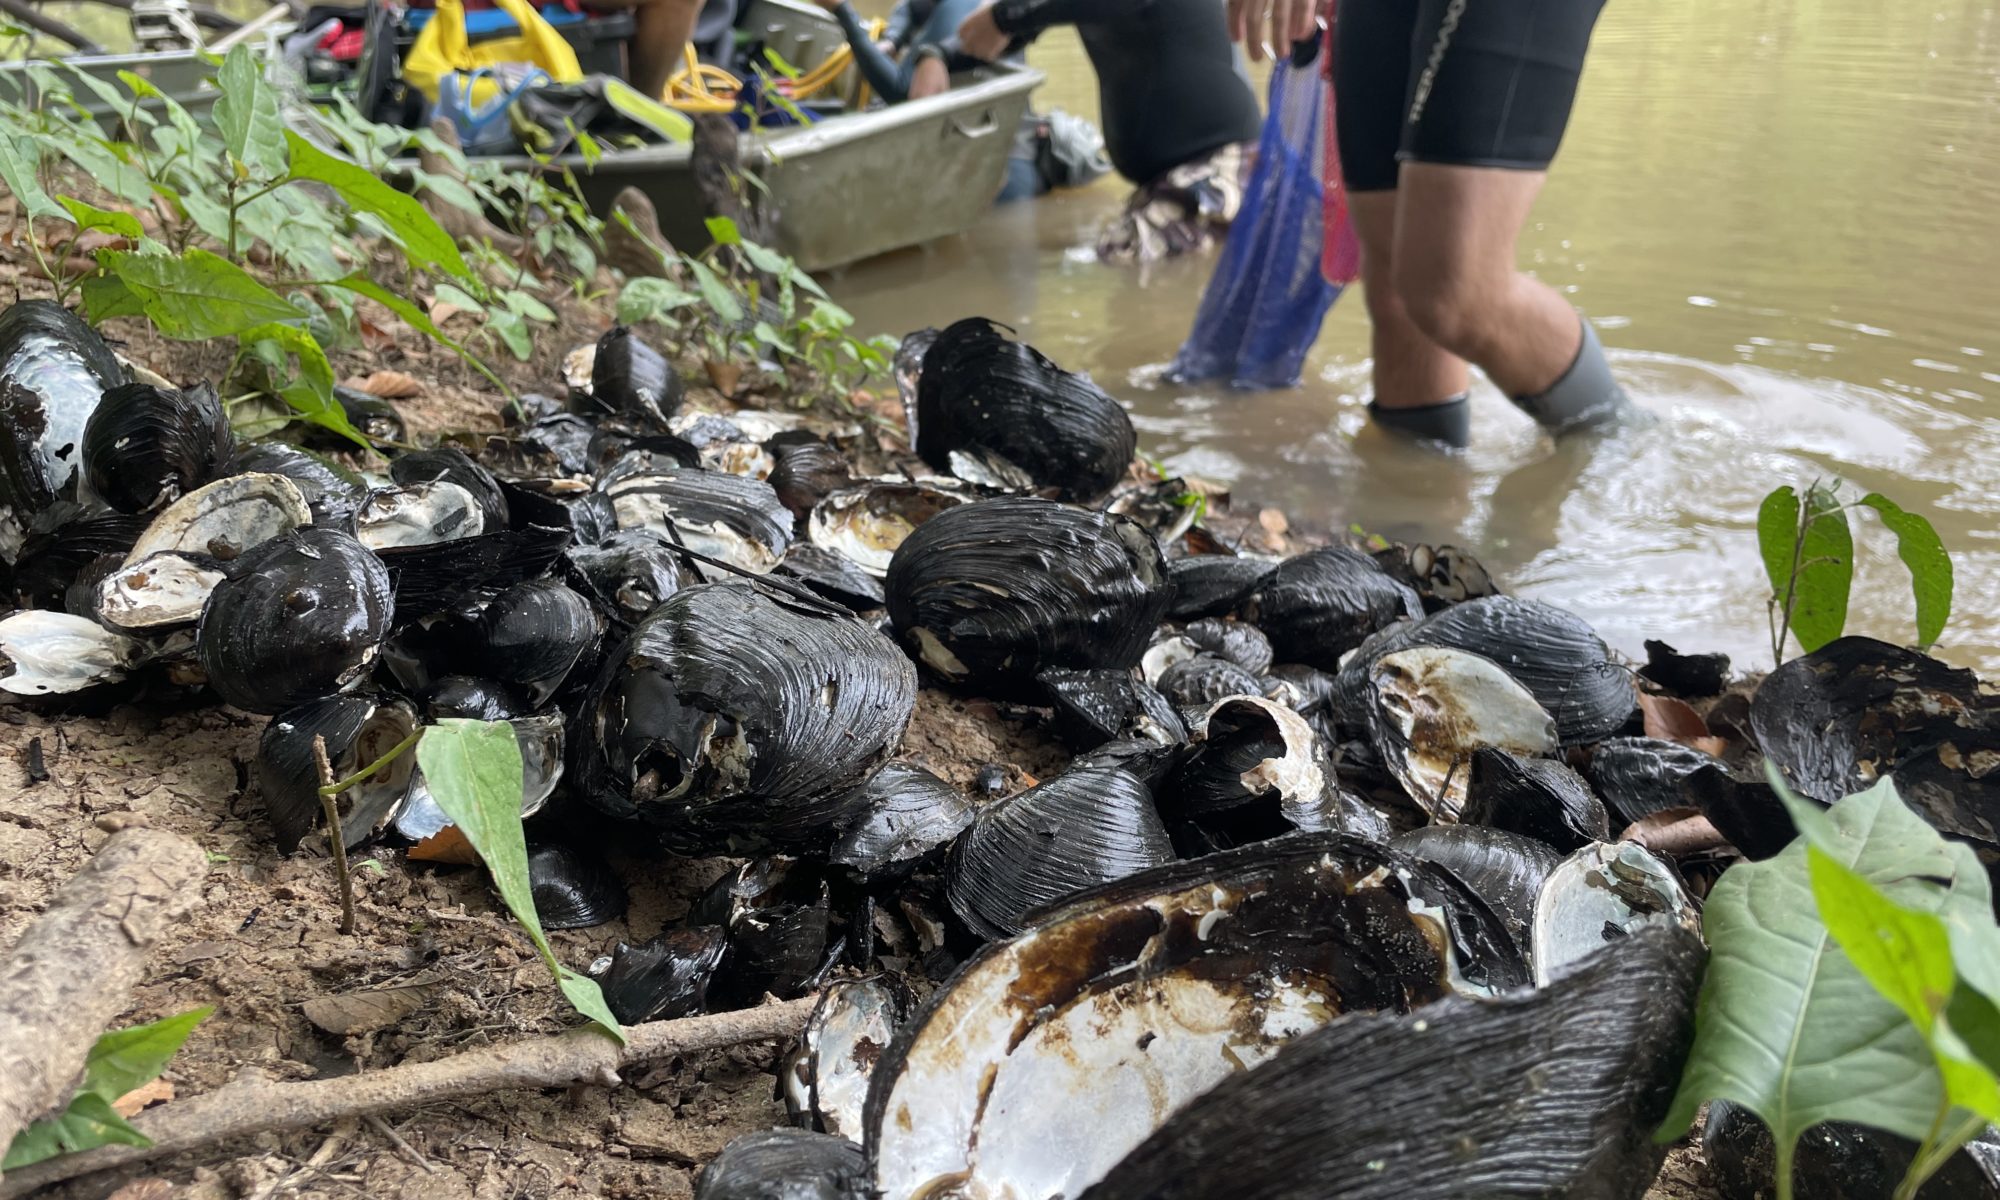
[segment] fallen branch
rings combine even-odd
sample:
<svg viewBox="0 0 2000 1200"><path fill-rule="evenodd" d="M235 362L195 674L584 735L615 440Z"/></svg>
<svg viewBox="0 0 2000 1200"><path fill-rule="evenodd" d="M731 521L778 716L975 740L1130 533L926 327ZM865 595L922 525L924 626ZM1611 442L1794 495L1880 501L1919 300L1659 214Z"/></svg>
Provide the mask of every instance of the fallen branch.
<svg viewBox="0 0 2000 1200"><path fill-rule="evenodd" d="M801 1028L817 997L810 997L764 1007L626 1027L626 1046L589 1030L489 1047L445 1059L322 1080L277 1083L251 1071L214 1092L165 1104L141 1114L132 1124L153 1141L152 1147L109 1146L56 1158L13 1172L0 1185L0 1200L7 1200L82 1174L179 1153L266 1132L303 1129L397 1109L513 1089L565 1088L582 1084L616 1085L619 1070L679 1054L791 1037Z"/></svg>
<svg viewBox="0 0 2000 1200"><path fill-rule="evenodd" d="M144 976L149 948L198 897L197 885L207 870L206 855L192 840L166 831L138 827L114 832L92 860L56 894L47 910L28 926L0 966L0 1148L6 1147L26 1124L63 1106L82 1074L88 1052L109 1023L128 1006L131 993Z"/></svg>

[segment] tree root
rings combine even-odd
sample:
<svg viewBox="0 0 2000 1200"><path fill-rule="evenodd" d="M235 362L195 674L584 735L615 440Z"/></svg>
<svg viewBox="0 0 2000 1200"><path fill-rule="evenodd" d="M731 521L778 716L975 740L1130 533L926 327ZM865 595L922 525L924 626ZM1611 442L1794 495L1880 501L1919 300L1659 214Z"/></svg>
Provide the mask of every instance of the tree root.
<svg viewBox="0 0 2000 1200"><path fill-rule="evenodd" d="M808 998L756 1008L627 1027L624 1048L599 1032L587 1030L480 1049L445 1059L323 1080L277 1083L251 1071L212 1093L168 1103L143 1113L131 1123L154 1142L150 1147L109 1146L59 1157L12 1172L0 1184L0 1200L7 1200L89 1172L140 1162L265 1132L303 1129L385 1111L505 1090L618 1084L618 1070L679 1054L791 1037L802 1027L817 998Z"/></svg>

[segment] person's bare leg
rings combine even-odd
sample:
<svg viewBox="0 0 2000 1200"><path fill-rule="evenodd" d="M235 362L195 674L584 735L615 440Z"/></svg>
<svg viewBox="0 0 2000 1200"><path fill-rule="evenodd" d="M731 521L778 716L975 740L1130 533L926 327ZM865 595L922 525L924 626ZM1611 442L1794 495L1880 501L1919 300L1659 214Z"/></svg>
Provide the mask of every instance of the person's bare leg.
<svg viewBox="0 0 2000 1200"><path fill-rule="evenodd" d="M683 61L685 50L702 7L702 0L640 0L632 5L634 28L628 51L629 81L635 89L654 99L662 98L668 79ZM618 0L610 0L615 7Z"/></svg>
<svg viewBox="0 0 2000 1200"><path fill-rule="evenodd" d="M950 89L950 73L941 57L926 55L918 64L912 76L907 98L913 100L944 93Z"/></svg>
<svg viewBox="0 0 2000 1200"><path fill-rule="evenodd" d="M1381 408L1412 408L1434 405L1465 393L1467 386L1466 362L1430 339L1413 321L1394 284L1396 217L1399 192L1393 190L1349 193L1349 212L1362 247L1360 268L1371 329L1374 399Z"/></svg>

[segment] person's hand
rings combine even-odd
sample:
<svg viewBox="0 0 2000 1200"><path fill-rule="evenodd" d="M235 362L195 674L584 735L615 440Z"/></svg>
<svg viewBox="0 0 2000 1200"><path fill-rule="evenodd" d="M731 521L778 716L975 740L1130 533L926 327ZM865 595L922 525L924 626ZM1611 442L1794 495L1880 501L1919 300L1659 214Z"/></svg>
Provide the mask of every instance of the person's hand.
<svg viewBox="0 0 2000 1200"><path fill-rule="evenodd" d="M992 62L1005 53L1012 39L997 26L990 0L965 18L956 32L963 53L983 61Z"/></svg>
<svg viewBox="0 0 2000 1200"><path fill-rule="evenodd" d="M1261 61L1266 58L1277 59L1289 54L1293 43L1311 36L1317 25L1318 0L1227 0L1227 21L1230 40L1243 43L1251 62Z"/></svg>

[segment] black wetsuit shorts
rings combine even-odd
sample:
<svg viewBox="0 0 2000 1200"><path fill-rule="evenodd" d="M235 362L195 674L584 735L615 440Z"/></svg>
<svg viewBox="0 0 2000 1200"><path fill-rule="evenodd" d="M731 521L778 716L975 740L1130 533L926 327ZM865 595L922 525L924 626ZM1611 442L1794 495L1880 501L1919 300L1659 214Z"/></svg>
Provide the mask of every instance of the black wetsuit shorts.
<svg viewBox="0 0 2000 1200"><path fill-rule="evenodd" d="M1338 0L1334 83L1343 181L1351 192L1395 189L1400 160L1542 171L1553 159L1568 121L1589 39L1604 0Z"/></svg>

